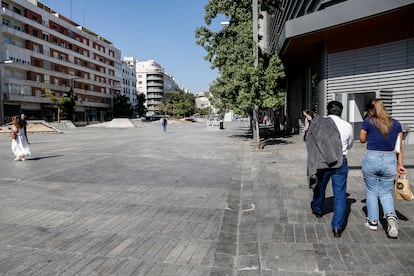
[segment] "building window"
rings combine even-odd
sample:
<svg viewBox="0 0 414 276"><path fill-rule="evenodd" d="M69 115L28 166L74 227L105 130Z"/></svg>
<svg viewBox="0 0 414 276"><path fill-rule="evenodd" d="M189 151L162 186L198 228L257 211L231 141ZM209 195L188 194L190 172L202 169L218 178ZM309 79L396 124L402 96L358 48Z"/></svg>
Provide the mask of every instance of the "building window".
<svg viewBox="0 0 414 276"><path fill-rule="evenodd" d="M50 56L50 48L46 46L44 46L43 49L43 54L47 56Z"/></svg>
<svg viewBox="0 0 414 276"><path fill-rule="evenodd" d="M51 63L48 61L44 61L44 68L50 70L51 68Z"/></svg>
<svg viewBox="0 0 414 276"><path fill-rule="evenodd" d="M21 10L15 7L14 6L13 10L15 13L20 14L21 14Z"/></svg>

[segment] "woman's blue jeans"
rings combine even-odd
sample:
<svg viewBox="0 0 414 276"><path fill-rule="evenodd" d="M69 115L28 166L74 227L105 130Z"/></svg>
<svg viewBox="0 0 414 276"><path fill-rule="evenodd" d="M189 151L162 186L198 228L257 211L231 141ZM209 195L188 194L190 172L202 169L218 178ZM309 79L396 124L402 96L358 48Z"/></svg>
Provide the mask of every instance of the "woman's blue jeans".
<svg viewBox="0 0 414 276"><path fill-rule="evenodd" d="M397 160L395 152L378 151L368 150L362 162L362 171L365 183L366 199L368 218L371 221L378 221L379 217L379 209L378 198L380 201L383 209L384 215L395 214L393 194L393 188L394 182L397 172Z"/></svg>
<svg viewBox="0 0 414 276"><path fill-rule="evenodd" d="M312 208L317 212L322 214L325 197L325 191L328 183L331 178L334 200L334 208L333 215L331 223L332 228L343 229L345 224L347 207L347 199L346 192L347 184L348 168L347 159L344 155L343 159L343 163L341 167L336 169L329 169L321 170L317 172L317 176L318 182L314 189L314 194L312 204Z"/></svg>

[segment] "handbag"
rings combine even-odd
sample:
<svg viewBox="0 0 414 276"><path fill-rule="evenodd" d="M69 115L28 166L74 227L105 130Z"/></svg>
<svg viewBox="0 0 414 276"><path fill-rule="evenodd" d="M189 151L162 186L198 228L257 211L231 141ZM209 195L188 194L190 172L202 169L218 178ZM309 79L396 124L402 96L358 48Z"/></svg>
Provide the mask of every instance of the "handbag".
<svg viewBox="0 0 414 276"><path fill-rule="evenodd" d="M395 196L397 200L402 200L409 201L414 199L414 195L413 194L410 186L409 181L406 177L405 173L403 176L399 175L395 181L394 188Z"/></svg>

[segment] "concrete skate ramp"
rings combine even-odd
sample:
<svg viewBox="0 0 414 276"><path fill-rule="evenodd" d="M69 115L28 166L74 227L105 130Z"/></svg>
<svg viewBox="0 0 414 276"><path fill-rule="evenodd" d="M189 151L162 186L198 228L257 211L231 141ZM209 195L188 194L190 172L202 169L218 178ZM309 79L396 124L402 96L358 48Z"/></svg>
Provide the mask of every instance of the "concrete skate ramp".
<svg viewBox="0 0 414 276"><path fill-rule="evenodd" d="M28 120L27 123L28 123L27 128L27 133L61 133L61 130L60 130L53 125L45 121L41 120ZM0 134L10 134L12 125L10 122L9 124L3 125L0 126Z"/></svg>
<svg viewBox="0 0 414 276"><path fill-rule="evenodd" d="M136 126L132 123L130 119L126 118L116 118L108 122L100 123L96 124L92 124L85 127L98 127L117 128L135 128Z"/></svg>

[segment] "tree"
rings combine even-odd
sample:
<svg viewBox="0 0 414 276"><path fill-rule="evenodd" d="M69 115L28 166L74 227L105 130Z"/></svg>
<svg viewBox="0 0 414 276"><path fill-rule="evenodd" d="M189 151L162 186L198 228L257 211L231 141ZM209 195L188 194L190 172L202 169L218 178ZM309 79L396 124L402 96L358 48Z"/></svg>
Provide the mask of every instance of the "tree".
<svg viewBox="0 0 414 276"><path fill-rule="evenodd" d="M137 104L135 108L135 110L140 117L144 116L146 114L147 110L145 106L146 99L144 93L143 95L142 93L137 95Z"/></svg>
<svg viewBox="0 0 414 276"><path fill-rule="evenodd" d="M64 102L68 100L64 97L58 97L49 89L42 88L45 94L43 95L46 97L52 102L54 103L57 109L57 114L58 122L60 122L60 115L64 105Z"/></svg>
<svg viewBox="0 0 414 276"><path fill-rule="evenodd" d="M164 98L161 105L158 107L161 112L166 115L175 116L183 116L181 117L188 116L194 114L195 108L195 97L192 93L187 93L183 94L179 92L174 91L165 93Z"/></svg>
<svg viewBox="0 0 414 276"><path fill-rule="evenodd" d="M63 102L63 111L64 113L68 119L74 121L74 114L76 102L78 99L77 95L74 92L72 86L69 91L65 93L64 99Z"/></svg>
<svg viewBox="0 0 414 276"><path fill-rule="evenodd" d="M73 91L71 92L72 94L66 93L65 96L59 97L51 90L43 87L42 90L44 94L42 95L45 97L54 104L57 109L57 114L58 122L60 122L60 118L61 114L66 116L69 119L73 119L74 110L74 106L77 99L76 95L73 95ZM70 115L68 114L72 114L72 118Z"/></svg>
<svg viewBox="0 0 414 276"><path fill-rule="evenodd" d="M276 108L281 105L284 91L281 86L283 78L285 77L284 68L278 56L268 54L258 51L259 62L255 67L254 42L253 37L252 0L227 1L223 0L210 0L205 8L205 23L209 26L218 15L223 15L229 18L229 25L224 27L219 32L214 32L204 26L196 29L196 43L204 48L207 52L205 59L211 63L212 69L218 69L220 75L210 87L210 91L213 95L213 104L224 111L231 109L242 115L252 114L253 106L261 108ZM279 7L279 1L259 0L259 10L273 14Z"/></svg>
<svg viewBox="0 0 414 276"><path fill-rule="evenodd" d="M131 118L133 114L133 110L134 110L132 106L129 102L129 98L127 96L120 94L122 93L118 93L114 96L113 101L113 112L114 117L124 117Z"/></svg>

